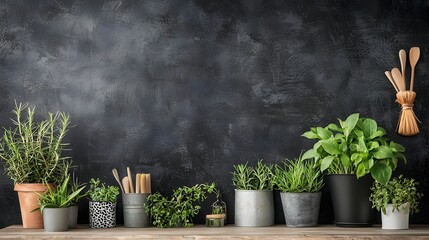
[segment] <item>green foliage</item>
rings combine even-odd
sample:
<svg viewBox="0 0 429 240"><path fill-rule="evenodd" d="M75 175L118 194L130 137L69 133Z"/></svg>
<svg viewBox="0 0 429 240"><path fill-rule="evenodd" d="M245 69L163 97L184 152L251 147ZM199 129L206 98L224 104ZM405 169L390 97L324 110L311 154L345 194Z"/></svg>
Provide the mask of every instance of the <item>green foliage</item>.
<svg viewBox="0 0 429 240"><path fill-rule="evenodd" d="M57 184L63 181L63 178L69 158L60 156L67 144L62 142L68 130L69 124L69 115L63 113L49 114L47 119L37 123L34 119L35 109L28 106L28 103L24 104L19 104L15 103L15 108L13 112L16 118L12 120L16 127L13 129L4 129L3 137L0 140L0 159L4 161L6 174L16 183L52 183Z"/></svg>
<svg viewBox="0 0 429 240"><path fill-rule="evenodd" d="M273 165L263 163L263 159L260 159L255 167L248 166L248 163L242 164L234 165L234 170L232 179L233 181L233 185L239 190L269 190L273 189L272 176L273 178Z"/></svg>
<svg viewBox="0 0 429 240"><path fill-rule="evenodd" d="M283 163L283 168L277 165L275 167L275 171L273 181L276 186L283 192L297 193L308 192L319 192L323 186L323 177L321 173L315 166L315 162L312 160L304 160L300 157L294 161L288 160Z"/></svg>
<svg viewBox="0 0 429 240"><path fill-rule="evenodd" d="M39 197L39 203L40 207L38 208L42 213L44 208L62 208L69 207L74 200L78 197L85 187L85 186L79 188L72 192L68 190L70 176L67 176L64 180L59 186L58 188L54 189L50 187L48 189L44 194L40 194L36 193Z"/></svg>
<svg viewBox="0 0 429 240"><path fill-rule="evenodd" d="M74 176L74 171L73 173L73 177L71 182L70 180L69 189L69 194L70 194L76 191L81 188L85 188L86 186L86 184L82 183L79 182L78 178ZM85 193L76 195L70 202L70 205L77 205L79 200L84 197L87 196L88 192Z"/></svg>
<svg viewBox="0 0 429 240"><path fill-rule="evenodd" d="M117 201L117 197L119 194L119 188L115 186L105 186L105 184L100 182L102 181L98 177L97 179L91 178L90 183L90 188L87 193L91 201L98 202L109 202L114 203Z"/></svg>
<svg viewBox="0 0 429 240"><path fill-rule="evenodd" d="M201 208L198 204L205 200L207 198L206 193L211 193L216 192L216 187L215 182L211 184L198 184L192 187L186 187L188 186L181 187L175 190L170 198L165 197L158 192L149 196L145 205L146 212L150 215L153 220L153 224L161 228L182 227L189 227L193 225L193 219L198 213Z"/></svg>
<svg viewBox="0 0 429 240"><path fill-rule="evenodd" d="M407 203L410 205L410 213L419 212L418 205L419 205L419 201L423 194L418 192L416 187L419 183L412 179L403 178L401 174L398 178L394 178L385 184L374 182L372 189L371 187L372 192L370 196L370 200L373 205L372 207L386 214L386 210L387 204L393 204L392 212L396 210L399 211L400 205Z"/></svg>
<svg viewBox="0 0 429 240"><path fill-rule="evenodd" d="M332 123L323 128L319 127L313 128L301 135L309 139L316 139L317 141L311 149L304 153L303 159L315 158L318 165L322 172L326 170L330 174L355 174L359 178L371 173L372 177L379 182L386 183L390 180L392 173L396 168L399 160L407 161L404 155L405 149L402 145L390 141L385 137L386 133L384 129L378 126L375 120L368 118L359 118L359 114L356 113L349 116L345 121L339 119L340 127L336 124Z"/></svg>

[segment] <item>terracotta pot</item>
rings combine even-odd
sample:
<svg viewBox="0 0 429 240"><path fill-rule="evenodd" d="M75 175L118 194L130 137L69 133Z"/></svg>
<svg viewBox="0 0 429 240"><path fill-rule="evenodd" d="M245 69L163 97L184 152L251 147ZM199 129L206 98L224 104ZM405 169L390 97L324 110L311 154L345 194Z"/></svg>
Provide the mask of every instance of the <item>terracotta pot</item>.
<svg viewBox="0 0 429 240"><path fill-rule="evenodd" d="M39 207L38 202L39 198L36 193L42 194L49 189L47 184L29 183L25 183L23 184L15 184L14 190L18 192L18 194L20 205L23 227L23 228L27 228L40 229L44 228L42 215L40 211L31 212L35 209Z"/></svg>

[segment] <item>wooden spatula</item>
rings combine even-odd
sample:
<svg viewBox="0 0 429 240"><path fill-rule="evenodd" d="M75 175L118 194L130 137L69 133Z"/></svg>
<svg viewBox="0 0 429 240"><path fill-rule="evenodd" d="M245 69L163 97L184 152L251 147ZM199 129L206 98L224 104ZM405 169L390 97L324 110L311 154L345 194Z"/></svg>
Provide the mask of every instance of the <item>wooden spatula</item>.
<svg viewBox="0 0 429 240"><path fill-rule="evenodd" d="M391 72L394 80L396 84L400 91L406 91L405 81L404 83L400 70L397 68L393 68Z"/></svg>
<svg viewBox="0 0 429 240"><path fill-rule="evenodd" d="M124 193L124 190L121 183L118 172L116 168L115 168L111 170L113 171L112 172L113 174L115 179L119 185L123 193Z"/></svg>
<svg viewBox="0 0 429 240"><path fill-rule="evenodd" d="M395 89L397 93L398 91L399 93L399 90L394 81L390 71L385 71L385 74L386 76L389 80Z"/></svg>
<svg viewBox="0 0 429 240"><path fill-rule="evenodd" d="M146 191L147 193L151 193L151 176L150 174L146 174Z"/></svg>
<svg viewBox="0 0 429 240"><path fill-rule="evenodd" d="M414 79L415 67L419 59L420 55L420 51L419 47L413 47L412 49L411 47L409 54L411 69L411 75L410 86L410 90L413 91L414 81Z"/></svg>
<svg viewBox="0 0 429 240"><path fill-rule="evenodd" d="M133 183L132 178L133 180L131 172L129 167L127 167L127 171L129 182L130 189L130 193L134 193L135 192L134 189Z"/></svg>
<svg viewBox="0 0 429 240"><path fill-rule="evenodd" d="M124 177L122 180L122 184L125 192L126 194L129 193L130 193L130 182L128 177Z"/></svg>
<svg viewBox="0 0 429 240"><path fill-rule="evenodd" d="M146 174L141 174L141 180L140 185L141 189L141 193L145 193L147 192L146 187Z"/></svg>
<svg viewBox="0 0 429 240"><path fill-rule="evenodd" d="M406 51L403 49L402 48L399 52L399 57L401 65L401 72L402 78L405 84L406 80L405 78L406 64L407 59L406 56Z"/></svg>
<svg viewBox="0 0 429 240"><path fill-rule="evenodd" d="M140 193L141 190L140 185L140 181L141 181L140 179L141 175L142 174L138 173L136 175L136 186L135 193Z"/></svg>

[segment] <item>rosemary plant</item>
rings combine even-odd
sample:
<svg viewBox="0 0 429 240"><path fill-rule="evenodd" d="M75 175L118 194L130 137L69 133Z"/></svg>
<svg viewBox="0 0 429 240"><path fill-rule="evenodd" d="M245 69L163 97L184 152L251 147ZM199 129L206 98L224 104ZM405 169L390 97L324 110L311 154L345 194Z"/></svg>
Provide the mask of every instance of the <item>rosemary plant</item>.
<svg viewBox="0 0 429 240"><path fill-rule="evenodd" d="M248 163L242 164L234 165L234 170L232 179L233 181L233 185L239 190L270 190L274 187L271 180L273 176L272 169L273 171L273 167L271 164L267 164L263 163L263 160L259 160L255 167L248 166Z"/></svg>
<svg viewBox="0 0 429 240"><path fill-rule="evenodd" d="M0 159L4 161L5 171L8 176L16 183L61 183L69 166L69 157L62 157L62 152L68 144L62 142L68 130L70 122L68 114L57 112L56 114L48 113L48 118L40 122L36 122L34 118L35 114L35 107L29 107L28 103L24 104L19 104L15 103L15 108L13 111L16 119L11 119L16 127L13 129L4 129L3 137L0 140Z"/></svg>

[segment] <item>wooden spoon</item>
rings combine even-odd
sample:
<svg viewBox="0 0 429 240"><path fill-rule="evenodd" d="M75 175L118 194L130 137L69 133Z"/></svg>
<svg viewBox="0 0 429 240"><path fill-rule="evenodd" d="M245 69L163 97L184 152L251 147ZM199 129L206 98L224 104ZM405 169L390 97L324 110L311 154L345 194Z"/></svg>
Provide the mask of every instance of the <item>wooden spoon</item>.
<svg viewBox="0 0 429 240"><path fill-rule="evenodd" d="M142 174L138 173L136 175L136 180L135 193L140 193L140 181L141 175Z"/></svg>
<svg viewBox="0 0 429 240"><path fill-rule="evenodd" d="M405 78L406 62L407 60L406 55L406 51L403 49L402 48L399 52L399 56L401 65L401 72L402 78L404 82L405 85Z"/></svg>
<svg viewBox="0 0 429 240"><path fill-rule="evenodd" d="M147 192L146 185L147 187L146 180L146 174L141 174L141 181L140 185L141 189L141 193L145 193Z"/></svg>
<svg viewBox="0 0 429 240"><path fill-rule="evenodd" d="M130 189L130 193L135 193L132 178L133 180L131 172L129 167L127 167L127 171L129 182Z"/></svg>
<svg viewBox="0 0 429 240"><path fill-rule="evenodd" d="M395 89L397 93L398 91L399 93L399 90L394 81L390 71L385 71L385 74Z"/></svg>
<svg viewBox="0 0 429 240"><path fill-rule="evenodd" d="M129 193L130 193L130 182L128 177L124 177L122 180L123 187L126 194Z"/></svg>
<svg viewBox="0 0 429 240"><path fill-rule="evenodd" d="M151 176L150 174L146 174L146 189L147 193L151 193Z"/></svg>
<svg viewBox="0 0 429 240"><path fill-rule="evenodd" d="M414 79L415 67L419 59L420 55L420 48L418 47L412 47L410 50L409 54L411 69L411 75L410 90L413 91L414 81Z"/></svg>
<svg viewBox="0 0 429 240"><path fill-rule="evenodd" d="M116 168L115 168L111 170L113 171L112 172L114 176L114 177L119 185L123 193L124 193L124 190L121 183L118 172Z"/></svg>
<svg viewBox="0 0 429 240"><path fill-rule="evenodd" d="M397 68L393 68L391 72L394 80L400 91L406 91L406 88L405 83L402 77L400 70Z"/></svg>

